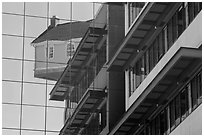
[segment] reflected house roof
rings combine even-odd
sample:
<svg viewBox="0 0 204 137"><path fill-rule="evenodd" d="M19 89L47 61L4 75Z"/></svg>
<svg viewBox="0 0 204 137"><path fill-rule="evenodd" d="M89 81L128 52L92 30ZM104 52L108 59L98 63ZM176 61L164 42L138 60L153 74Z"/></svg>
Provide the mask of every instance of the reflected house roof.
<svg viewBox="0 0 204 137"><path fill-rule="evenodd" d="M56 25L55 27L51 27L51 25L41 34L34 40L31 43L31 44L38 43L42 42L46 40L58 40L63 41L75 38L78 38L83 37L88 28L88 27L92 21L93 20L90 20L86 21L70 22L62 24L60 24Z"/></svg>

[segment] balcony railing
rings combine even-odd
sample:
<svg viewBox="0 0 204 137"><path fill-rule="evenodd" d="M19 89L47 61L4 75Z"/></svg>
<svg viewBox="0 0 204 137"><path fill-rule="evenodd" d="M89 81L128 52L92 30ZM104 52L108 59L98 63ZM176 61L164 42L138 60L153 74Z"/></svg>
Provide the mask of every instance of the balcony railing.
<svg viewBox="0 0 204 137"><path fill-rule="evenodd" d="M75 85L70 95L67 100L66 116L66 119L71 117L74 111L77 106L77 105L82 98L85 93L90 86L94 79L102 68L106 61L106 45L105 43L97 53L95 58L92 61L88 67L86 67L84 75L82 76L80 81Z"/></svg>

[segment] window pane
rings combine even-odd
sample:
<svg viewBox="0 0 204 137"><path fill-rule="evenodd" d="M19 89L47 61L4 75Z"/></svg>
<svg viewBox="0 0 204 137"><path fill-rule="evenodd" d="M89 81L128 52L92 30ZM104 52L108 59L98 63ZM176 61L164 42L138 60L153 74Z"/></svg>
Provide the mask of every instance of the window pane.
<svg viewBox="0 0 204 137"><path fill-rule="evenodd" d="M149 73L149 51L148 49L145 53L145 64L146 62L145 67L145 74L148 75Z"/></svg>
<svg viewBox="0 0 204 137"><path fill-rule="evenodd" d="M155 121L154 119L151 123L151 135L155 135Z"/></svg>
<svg viewBox="0 0 204 137"><path fill-rule="evenodd" d="M35 49L32 45L31 47L31 42L35 39L25 38L24 41L25 39L24 43L25 41L24 50L24 58L27 59L31 60L35 60Z"/></svg>
<svg viewBox="0 0 204 137"><path fill-rule="evenodd" d="M23 30L23 16L12 15L8 15L4 14L2 16L2 33L5 34L19 35L22 36L23 32L22 34Z"/></svg>
<svg viewBox="0 0 204 137"><path fill-rule="evenodd" d="M185 119L186 115L187 117L188 105L188 94L187 96L188 91L187 88L183 90L180 95L181 109L181 118L182 120Z"/></svg>
<svg viewBox="0 0 204 137"><path fill-rule="evenodd" d="M202 73L198 74L197 78L198 80L198 84L197 82L198 88L198 103L200 104L202 101L202 74L200 74Z"/></svg>
<svg viewBox="0 0 204 137"><path fill-rule="evenodd" d="M141 82L145 79L146 75L145 74L145 60L144 55L143 55L140 60L141 60L141 75L142 79L141 77Z"/></svg>
<svg viewBox="0 0 204 137"><path fill-rule="evenodd" d="M142 79L141 64L141 60L139 60L136 64L136 86L137 88L140 84Z"/></svg>
<svg viewBox="0 0 204 137"><path fill-rule="evenodd" d="M65 107L65 101L59 101L49 100L50 96L51 95L49 95L52 90L54 86L55 85L47 85L47 100L48 98L47 102L48 106L62 107Z"/></svg>
<svg viewBox="0 0 204 137"><path fill-rule="evenodd" d="M188 13L189 23L188 23L189 25L192 21L194 17L194 7L193 2L188 2Z"/></svg>
<svg viewBox="0 0 204 137"><path fill-rule="evenodd" d="M173 44L172 30L173 29L172 26L173 26L172 23L172 19L171 19L168 24L168 28L167 29L168 33L167 38L168 36L168 50Z"/></svg>
<svg viewBox="0 0 204 137"><path fill-rule="evenodd" d="M153 47L152 44L148 50L149 50L149 70L151 71L153 68L153 63L154 65L153 61L154 63L153 56Z"/></svg>
<svg viewBox="0 0 204 137"><path fill-rule="evenodd" d="M23 53L22 55L23 51L23 38L18 37L8 36L3 35L2 38L2 56L4 57L15 58L22 59Z"/></svg>
<svg viewBox="0 0 204 137"><path fill-rule="evenodd" d="M173 100L170 104L170 118L171 132L175 127L175 101Z"/></svg>
<svg viewBox="0 0 204 137"><path fill-rule="evenodd" d="M10 80L14 80L21 81L21 75L22 69L21 71L22 61L17 60L3 59L2 62L2 79L5 80L5 79Z"/></svg>
<svg viewBox="0 0 204 137"><path fill-rule="evenodd" d="M17 82L8 82L2 81L2 102L11 103L18 103L20 104L21 86L21 83Z"/></svg>
<svg viewBox="0 0 204 137"><path fill-rule="evenodd" d="M177 16L178 16L178 13L175 13L175 15L172 17L172 23L174 24L172 25L172 32L173 32L173 35L172 38L175 43L176 39L178 38L178 27L179 27L179 24L178 23L180 22L178 21ZM178 25L178 26L177 26Z"/></svg>
<svg viewBox="0 0 204 137"><path fill-rule="evenodd" d="M183 6L183 4L181 8L178 12L178 17L177 15L178 21L178 36L180 36L184 30L185 28L185 24L186 26L185 21L185 17L184 13L185 15L185 10Z"/></svg>
<svg viewBox="0 0 204 137"><path fill-rule="evenodd" d="M2 129L2 135L20 135L20 130L6 129Z"/></svg>
<svg viewBox="0 0 204 137"><path fill-rule="evenodd" d="M165 110L161 112L160 115L160 134L163 135L165 134L166 128L166 126L167 122L166 124Z"/></svg>
<svg viewBox="0 0 204 137"><path fill-rule="evenodd" d="M33 37L37 37L47 29L47 19L45 18L27 17L26 18L26 29L25 36Z"/></svg>
<svg viewBox="0 0 204 137"><path fill-rule="evenodd" d="M93 11L93 3L83 2L73 2L72 7L73 12L72 13L72 19L75 20L80 21L84 21L88 20L93 19L94 16L92 15L94 14Z"/></svg>
<svg viewBox="0 0 204 137"><path fill-rule="evenodd" d="M162 39L162 35L163 33L162 31L159 35L158 41L160 42L158 42L159 48L159 59L161 59L164 53L164 44Z"/></svg>
<svg viewBox="0 0 204 137"><path fill-rule="evenodd" d="M196 79L194 78L191 82L191 88L192 100L192 104L194 110L197 106L197 88L198 88L196 84Z"/></svg>
<svg viewBox="0 0 204 137"><path fill-rule="evenodd" d="M46 132L46 135L59 135L59 132Z"/></svg>
<svg viewBox="0 0 204 137"><path fill-rule="evenodd" d="M2 127L11 128L19 128L20 122L20 105L12 105L2 104Z"/></svg>
<svg viewBox="0 0 204 137"><path fill-rule="evenodd" d="M26 2L25 5L25 11L26 15L31 15L40 16L43 17L41 16L46 17L47 15L47 3L45 2Z"/></svg>
<svg viewBox="0 0 204 137"><path fill-rule="evenodd" d="M60 19L63 19L70 20L70 3L68 2L50 2L49 5L49 15L50 17L55 16ZM60 10L63 9L65 10ZM58 22L61 23L63 22Z"/></svg>
<svg viewBox="0 0 204 137"><path fill-rule="evenodd" d="M45 101L46 97L45 99L46 91L46 85L40 84L32 84L24 83L23 88L23 103L28 104L41 105L45 105Z"/></svg>
<svg viewBox="0 0 204 137"><path fill-rule="evenodd" d="M35 62L31 61L24 61L24 81L29 82L43 83L47 82L43 79L42 79L34 77L34 68Z"/></svg>
<svg viewBox="0 0 204 137"><path fill-rule="evenodd" d="M155 120L155 130L157 131L155 131L157 135L160 135L160 127L161 129L160 121L160 117L158 115Z"/></svg>
<svg viewBox="0 0 204 137"><path fill-rule="evenodd" d="M62 108L54 108L48 107L47 116L47 130L57 131L61 131L59 130L63 127L64 121L64 109Z"/></svg>
<svg viewBox="0 0 204 137"><path fill-rule="evenodd" d="M40 129L38 130L42 129L41 130L45 128L45 124L44 109L45 109L44 107L28 106L23 106L22 124L22 128L33 129Z"/></svg>
<svg viewBox="0 0 204 137"><path fill-rule="evenodd" d="M153 50L154 54L153 52L154 60L154 67L156 65L159 59L159 52L158 41L158 37L154 42Z"/></svg>
<svg viewBox="0 0 204 137"><path fill-rule="evenodd" d="M167 124L167 129L166 127L167 131L166 134L169 134L170 132L170 107L168 105L166 109L165 108L166 113L166 117L167 121L166 120Z"/></svg>
<svg viewBox="0 0 204 137"><path fill-rule="evenodd" d="M2 2L2 11L5 12L14 13L17 14L15 13L19 14L23 14L24 8L24 3L22 2Z"/></svg>
<svg viewBox="0 0 204 137"><path fill-rule="evenodd" d="M27 130L22 130L21 133L23 135L44 135L44 132L43 131L39 131Z"/></svg>
<svg viewBox="0 0 204 137"><path fill-rule="evenodd" d="M175 113L176 127L180 122L181 117L181 113L180 100L180 96L178 95L175 99L175 105L176 109L175 107L176 113Z"/></svg>
<svg viewBox="0 0 204 137"><path fill-rule="evenodd" d="M163 29L162 33L162 37L164 48L164 53L166 53L168 49L168 45L167 42L168 44L167 39L168 39L167 34L167 30L168 26L167 26Z"/></svg>
<svg viewBox="0 0 204 137"><path fill-rule="evenodd" d="M100 10L103 4L104 3L100 2L94 3L93 1L94 13L94 18Z"/></svg>

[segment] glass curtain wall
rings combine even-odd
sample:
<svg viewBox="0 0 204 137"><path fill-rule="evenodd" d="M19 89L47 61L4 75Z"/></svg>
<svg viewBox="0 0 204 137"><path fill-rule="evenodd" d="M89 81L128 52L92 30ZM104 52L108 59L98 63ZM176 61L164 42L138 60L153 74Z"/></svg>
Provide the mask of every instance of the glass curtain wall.
<svg viewBox="0 0 204 137"><path fill-rule="evenodd" d="M49 100L49 94L57 81L48 80L34 77L34 71L35 65L39 62L45 66L46 66L46 73L48 68L48 64L62 64L61 62L49 62L47 58L45 61L37 60L35 58L36 54L35 49L30 43L41 34L49 27L51 18L56 15L59 24L68 23L76 21L84 21L92 19L94 14L95 15L101 4L85 3L56 2L3 2L2 5L2 135L30 135L28 134L36 135L53 135L58 134L64 123L64 118L65 102L53 101ZM54 58L55 56L55 48L53 48L51 53ZM71 43L79 43L79 41L71 41ZM71 33L71 26L70 28L70 35ZM63 64L67 65L67 63Z"/></svg>

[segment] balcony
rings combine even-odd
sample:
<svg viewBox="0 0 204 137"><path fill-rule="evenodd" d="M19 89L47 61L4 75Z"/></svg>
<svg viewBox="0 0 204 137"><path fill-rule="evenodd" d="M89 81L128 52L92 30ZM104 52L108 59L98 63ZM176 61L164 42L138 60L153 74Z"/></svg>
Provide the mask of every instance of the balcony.
<svg viewBox="0 0 204 137"><path fill-rule="evenodd" d="M88 125L94 114L98 113L103 105L106 101L106 94L104 91L92 90L88 90L83 96L75 109L75 110L71 117L66 120L64 126L60 132L60 134L77 134L81 133L84 128Z"/></svg>
<svg viewBox="0 0 204 137"><path fill-rule="evenodd" d="M168 17L171 16L170 14L174 13L181 3L169 3L167 2L163 3L157 2L159 3L147 3L144 7L140 13L140 16L137 17L133 23L132 26L127 33L125 38L121 44L113 57L109 63L108 70L112 70L119 71L127 69L130 65L134 64L133 62L142 54L144 53L142 52L148 48L147 46L151 43L161 30L164 26L166 22Z"/></svg>
<svg viewBox="0 0 204 137"><path fill-rule="evenodd" d="M200 68L202 63L201 61L202 55L202 51L199 49L187 48L181 47L169 61L166 65L148 86L145 90L142 90L138 96L137 99L130 107L119 122L118 122L114 128L110 133L111 134L129 134L134 131L136 131L142 127L144 121L149 118L150 115L154 113L158 110L162 108L165 103L168 102L168 97L173 95L176 91L177 89L181 88L186 81L184 81L188 79L197 71L199 67Z"/></svg>

